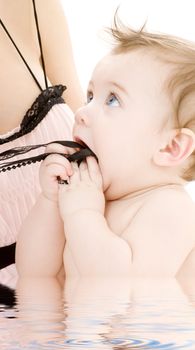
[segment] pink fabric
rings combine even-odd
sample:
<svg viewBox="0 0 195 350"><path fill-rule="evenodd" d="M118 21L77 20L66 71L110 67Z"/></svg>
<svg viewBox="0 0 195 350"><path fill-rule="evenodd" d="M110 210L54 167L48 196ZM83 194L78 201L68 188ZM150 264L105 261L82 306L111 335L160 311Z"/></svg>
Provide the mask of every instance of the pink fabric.
<svg viewBox="0 0 195 350"><path fill-rule="evenodd" d="M0 173L0 246L4 246L12 243L16 241L18 232L23 221L34 204L36 199L40 192L39 181L39 169L40 163L33 164L3 173ZM58 104L53 106L46 116L33 131L17 139L0 146L0 151L2 152L10 148L28 145L32 145L49 142L55 140L71 140L72 136L73 114L69 107L65 104ZM12 265L8 267L0 270L0 283L10 284L9 280L16 276L16 272L15 267ZM28 154L35 155L40 154L40 149ZM10 132L6 135L1 135L1 138L8 136ZM41 151L44 152L44 147Z"/></svg>

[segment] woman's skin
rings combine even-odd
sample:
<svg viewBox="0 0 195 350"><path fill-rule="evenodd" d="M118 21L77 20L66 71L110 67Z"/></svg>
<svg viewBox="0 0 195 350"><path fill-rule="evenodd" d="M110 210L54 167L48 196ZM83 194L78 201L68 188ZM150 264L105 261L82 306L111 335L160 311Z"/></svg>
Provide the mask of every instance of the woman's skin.
<svg viewBox="0 0 195 350"><path fill-rule="evenodd" d="M66 102L73 111L83 104L84 98L75 67L72 49L67 24L62 6L60 0L35 0L43 48L43 52L48 80L48 85L62 84L67 86L64 96ZM19 126L26 112L40 93L39 89L1 25L0 26L0 71L1 83L0 106L0 135L4 134ZM0 17L40 84L43 89L45 88L44 77L40 59L40 53L33 10L32 0L0 0Z"/></svg>

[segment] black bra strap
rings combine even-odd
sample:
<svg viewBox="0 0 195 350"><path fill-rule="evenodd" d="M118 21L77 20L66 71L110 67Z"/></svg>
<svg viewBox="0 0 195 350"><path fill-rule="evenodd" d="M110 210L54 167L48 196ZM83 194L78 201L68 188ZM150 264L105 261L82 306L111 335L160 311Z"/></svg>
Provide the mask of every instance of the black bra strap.
<svg viewBox="0 0 195 350"><path fill-rule="evenodd" d="M0 18L0 23L3 28L11 41L16 49L21 58L29 71L36 83L40 90L43 91L43 90L37 79L32 71L30 67L26 61L22 54L15 43L13 39L9 33L7 29L1 19Z"/></svg>
<svg viewBox="0 0 195 350"><path fill-rule="evenodd" d="M37 34L40 50L42 66L44 74L45 84L45 88L48 88L47 77L46 72L44 59L42 47L41 37L39 27L38 18L36 9L35 0L32 0L33 4L34 14L37 31Z"/></svg>
<svg viewBox="0 0 195 350"><path fill-rule="evenodd" d="M41 37L39 29L38 18L35 4L35 0L32 0L34 13L36 27L37 31L37 35L39 44L41 59L42 66L43 70L45 83L45 87L48 88L47 78L46 73L45 64L43 54L41 39ZM39 82L34 74L31 69L21 52L14 41L12 37L5 26L1 19L0 20L0 24L13 44L15 48L20 56L25 65L33 78L37 85L41 92L43 90Z"/></svg>

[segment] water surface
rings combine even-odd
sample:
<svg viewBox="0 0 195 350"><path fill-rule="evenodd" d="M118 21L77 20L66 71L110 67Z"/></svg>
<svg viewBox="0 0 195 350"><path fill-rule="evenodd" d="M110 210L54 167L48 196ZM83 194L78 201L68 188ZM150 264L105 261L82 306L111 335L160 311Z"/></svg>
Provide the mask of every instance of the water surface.
<svg viewBox="0 0 195 350"><path fill-rule="evenodd" d="M107 350L138 349L190 349L195 350L195 283L190 281L179 283L174 279L164 280L122 280L107 280L97 279L72 280L62 283L55 279L27 279L18 280L14 290L2 285L0 291L0 349L18 350L23 349L50 349L54 350L61 349L103 349Z"/></svg>

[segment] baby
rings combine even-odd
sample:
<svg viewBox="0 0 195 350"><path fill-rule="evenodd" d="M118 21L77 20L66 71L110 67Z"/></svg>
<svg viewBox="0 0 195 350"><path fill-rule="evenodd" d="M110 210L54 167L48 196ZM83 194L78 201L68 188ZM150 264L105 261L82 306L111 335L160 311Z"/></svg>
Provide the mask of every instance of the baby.
<svg viewBox="0 0 195 350"><path fill-rule="evenodd" d="M88 88L86 105L76 112L73 136L75 141L88 146L98 158L89 157L78 166L60 155L56 154L49 155L41 165L40 178L42 193L38 201L22 227L17 244L16 262L19 275L23 277L50 277L57 276L64 270L67 277L153 277L157 278L166 277L195 276L195 204L185 190L185 184L195 178L195 48L192 44L167 35L151 34L142 30L137 32L125 27L116 18L115 26L111 31L115 41L115 47L95 67ZM63 146L54 144L46 151L57 153L68 152Z"/></svg>

